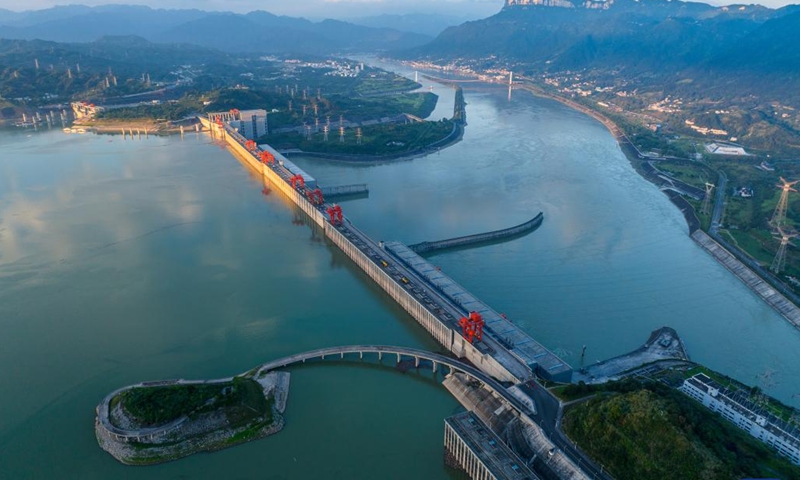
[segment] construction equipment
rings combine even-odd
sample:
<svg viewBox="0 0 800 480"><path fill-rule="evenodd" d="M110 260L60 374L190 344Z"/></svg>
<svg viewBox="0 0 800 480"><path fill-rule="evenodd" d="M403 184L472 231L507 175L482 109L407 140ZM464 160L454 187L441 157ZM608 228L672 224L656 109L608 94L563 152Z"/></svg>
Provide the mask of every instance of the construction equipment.
<svg viewBox="0 0 800 480"><path fill-rule="evenodd" d="M330 218L330 223L334 226L338 224L341 225L343 221L343 216L341 206L334 204L333 206L328 208L327 212Z"/></svg>
<svg viewBox="0 0 800 480"><path fill-rule="evenodd" d="M262 163L267 164L273 164L275 160L275 158L271 153L266 151L262 151L260 154L260 159Z"/></svg>
<svg viewBox="0 0 800 480"><path fill-rule="evenodd" d="M317 188L312 191L307 191L306 195L311 203L316 205L320 205L324 204L324 197L321 189Z"/></svg>
<svg viewBox="0 0 800 480"><path fill-rule="evenodd" d="M470 344L476 339L481 342L483 333L484 321L479 313L474 311L469 314L469 317L462 317L458 324L462 327L462 334Z"/></svg>
<svg viewBox="0 0 800 480"><path fill-rule="evenodd" d="M290 182L293 189L295 189L299 186L301 189L305 189L305 180L302 175L298 174L290 178Z"/></svg>

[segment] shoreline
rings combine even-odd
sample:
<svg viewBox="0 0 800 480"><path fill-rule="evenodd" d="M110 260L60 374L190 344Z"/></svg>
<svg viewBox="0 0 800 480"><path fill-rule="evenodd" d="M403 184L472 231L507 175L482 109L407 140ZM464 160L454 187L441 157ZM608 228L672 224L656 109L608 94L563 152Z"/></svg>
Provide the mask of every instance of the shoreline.
<svg viewBox="0 0 800 480"><path fill-rule="evenodd" d="M450 134L444 138L424 147L419 148L415 150L393 154L380 155L362 154L344 154L317 152L311 152L294 149L281 151L282 154L288 157L293 156L300 156L324 159L344 163L377 163L409 160L433 154L458 143L462 140L465 129L464 125L454 121L454 126Z"/></svg>
<svg viewBox="0 0 800 480"><path fill-rule="evenodd" d="M426 146L409 151L383 155L359 154L344 154L304 151L297 149L288 149L280 152L288 157L292 154L314 158L320 158L343 163L377 163L409 160L437 153L444 149L452 146L461 141L465 132L466 123L466 102L460 89L456 93L453 116L451 120L453 124L453 129L449 135Z"/></svg>
<svg viewBox="0 0 800 480"><path fill-rule="evenodd" d="M744 251L731 251L728 246L722 244L712 235L702 230L700 221L692 205L679 193L667 190L661 190L682 213L689 229L689 236L695 243L744 284L757 296L786 320L792 326L800 330L800 307L783 293L786 287L781 284L775 285L774 280L766 277L740 260L739 255L748 256ZM640 167L646 159L615 122L596 110L565 98L550 94L533 85L519 85L519 87L532 93L533 95L557 101L598 121L605 126L616 140L621 150L633 168L642 178L658 187L658 183L654 176L646 169Z"/></svg>

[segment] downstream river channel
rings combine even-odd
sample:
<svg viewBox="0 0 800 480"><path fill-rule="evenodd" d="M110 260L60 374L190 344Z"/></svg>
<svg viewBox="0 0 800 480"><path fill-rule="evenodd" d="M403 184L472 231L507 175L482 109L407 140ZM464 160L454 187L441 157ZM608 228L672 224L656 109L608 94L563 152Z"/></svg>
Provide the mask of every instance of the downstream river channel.
<svg viewBox="0 0 800 480"><path fill-rule="evenodd" d="M284 430L272 437L212 454L201 454L157 467L124 467L98 448L93 432L94 408L107 392L138 381L177 378L217 378L242 372L271 359L318 347L362 343L394 344L440 350L427 334L332 246L327 245L288 202L204 134L124 140L119 136L69 135L56 131L0 131L0 410L0 478L96 478L447 479L442 450L443 419L460 407L430 374L354 363L294 367ZM658 189L637 176L604 126L557 103L517 91L509 102L506 89L472 85L465 88L469 126L462 142L428 157L377 165L356 165L301 158L295 159L324 185L369 183L370 198L342 202L345 215L374 238L415 243L513 226L543 211L546 217L540 230L513 242L435 255L430 259L448 274L578 368L583 344L590 363L637 348L652 330L667 324L680 332L693 359L767 391L795 406L800 387L800 334L690 240L682 216ZM452 115L452 89L433 84L443 101L434 118Z"/></svg>

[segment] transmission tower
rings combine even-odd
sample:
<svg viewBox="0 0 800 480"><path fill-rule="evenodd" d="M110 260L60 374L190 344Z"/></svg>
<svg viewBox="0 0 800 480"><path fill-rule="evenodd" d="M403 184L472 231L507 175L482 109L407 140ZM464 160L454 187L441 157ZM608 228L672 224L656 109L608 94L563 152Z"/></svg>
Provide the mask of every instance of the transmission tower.
<svg viewBox="0 0 800 480"><path fill-rule="evenodd" d="M707 182L705 184L705 195L703 201L701 210L704 215L709 215L711 194L716 186L712 184Z"/></svg>
<svg viewBox="0 0 800 480"><path fill-rule="evenodd" d="M293 110L293 103L290 99L290 101L288 101L288 108L289 112L292 112Z"/></svg>
<svg viewBox="0 0 800 480"><path fill-rule="evenodd" d="M304 126L306 134L306 138L309 139L310 139L311 133L311 128L308 124L304 123Z"/></svg>
<svg viewBox="0 0 800 480"><path fill-rule="evenodd" d="M795 246L789 241L793 238L797 237L798 233L788 233L779 227L778 228L779 237L781 242L779 248L773 261L770 269L773 273L778 274L783 271L785 264L787 245Z"/></svg>
<svg viewBox="0 0 800 480"><path fill-rule="evenodd" d="M342 128L343 126L343 116L344 115L340 114L339 119L339 127Z"/></svg>
<svg viewBox="0 0 800 480"><path fill-rule="evenodd" d="M317 117L315 117L315 133L318 133L319 131L319 118Z"/></svg>
<svg viewBox="0 0 800 480"><path fill-rule="evenodd" d="M770 221L770 224L777 228L783 225L786 220L786 213L788 205L788 200L789 192L793 191L795 192L799 191L792 187L800 181L789 182L782 177L780 177L781 184L776 185L777 187L782 189L780 198Z"/></svg>
<svg viewBox="0 0 800 480"><path fill-rule="evenodd" d="M339 127L339 129L340 143L344 143L344 137L345 131L344 127Z"/></svg>
<svg viewBox="0 0 800 480"><path fill-rule="evenodd" d="M303 117L305 117L307 113L307 105L303 105Z"/></svg>
<svg viewBox="0 0 800 480"><path fill-rule="evenodd" d="M326 143L328 140L329 130L329 126L327 125L326 124L323 128L324 139L323 139Z"/></svg>
<svg viewBox="0 0 800 480"><path fill-rule="evenodd" d="M360 127L356 130L357 145L361 145L362 143L362 131Z"/></svg>

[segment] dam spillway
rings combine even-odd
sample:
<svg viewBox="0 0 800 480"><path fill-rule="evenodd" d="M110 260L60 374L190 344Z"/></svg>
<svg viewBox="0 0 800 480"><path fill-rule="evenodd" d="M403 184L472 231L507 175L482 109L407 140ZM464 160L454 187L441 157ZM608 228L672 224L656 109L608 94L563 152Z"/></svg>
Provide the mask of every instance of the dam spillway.
<svg viewBox="0 0 800 480"><path fill-rule="evenodd" d="M313 203L309 197L310 189L319 187L315 179L268 145L255 146L227 124L219 125L201 117L201 121L214 137L225 142L236 155L257 171L301 209L322 229L329 240L338 247L442 345L457 358L466 359L478 368L500 381L516 384L527 381L538 375L548 380L566 382L571 380L572 368L518 327L488 307L444 275L431 275L430 270L435 268L402 244L395 242L386 245L375 242L343 216L340 221L333 221L328 215L332 205L325 203ZM468 341L459 325L459 320L473 311L479 311L487 314L486 335L474 342ZM275 161L265 163L259 158L266 151ZM298 185L291 180L299 176L303 177L305 185Z"/></svg>

